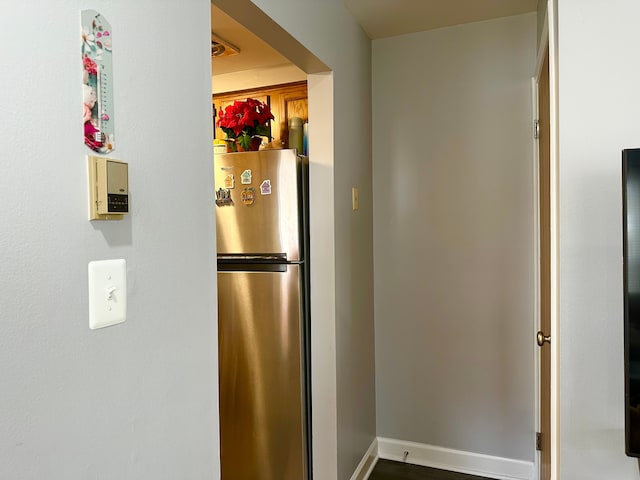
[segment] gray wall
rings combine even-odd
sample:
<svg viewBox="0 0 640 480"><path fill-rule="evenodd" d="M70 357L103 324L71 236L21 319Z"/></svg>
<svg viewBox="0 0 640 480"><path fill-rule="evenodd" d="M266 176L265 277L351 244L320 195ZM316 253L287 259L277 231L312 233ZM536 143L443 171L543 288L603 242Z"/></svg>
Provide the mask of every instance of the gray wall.
<svg viewBox="0 0 640 480"><path fill-rule="evenodd" d="M373 41L374 157L374 207L377 425L379 436L532 462L534 451L534 354L533 349L534 309L533 181L530 79L535 69L536 13Z"/></svg>
<svg viewBox="0 0 640 480"><path fill-rule="evenodd" d="M141 0L61 0L54 2L27 0L19 2L0 1L0 58L4 59L0 97L0 156L2 163L0 225L0 379L0 479L209 479L218 477L216 313L210 92L209 3L203 0L189 1L189 9L177 2ZM122 222L88 222L86 148L83 143L81 109L80 9L99 10L113 25L116 149L112 156L129 162L132 213ZM88 330L87 264L90 260L126 258L128 271L128 320L124 324L96 331Z"/></svg>
<svg viewBox="0 0 640 480"><path fill-rule="evenodd" d="M320 127L313 124L314 109L322 108L319 103L331 103L328 97L321 98L316 91L316 84L328 81L316 78L310 86L310 159L312 224L311 247L311 269L328 273L312 280L312 320L314 379L321 375L323 383L333 378L333 386L324 384L325 390L335 388L335 398L326 397L314 386L314 439L318 431L324 443L326 435L335 438L337 454L322 450L314 459L314 472L317 478L348 480L376 435L374 365L372 196L371 137L371 42L340 0L252 0L264 11L331 68L334 100L330 107L333 111L333 139L329 130L323 139L313 138L313 130ZM354 213L351 208L351 186L360 187L360 209ZM326 290L335 292L335 304L323 300L331 297ZM334 220L330 227L322 225L329 217ZM325 251L321 258L313 252ZM327 264L336 267L329 272ZM334 149L326 153L328 144Z"/></svg>
<svg viewBox="0 0 640 480"><path fill-rule="evenodd" d="M634 480L639 478L638 462L624 455L623 317L622 281L621 149L640 147L640 102L637 24L640 14L640 4L635 0L563 0L558 3L560 149L559 153L560 231L560 428L560 471L562 480Z"/></svg>
<svg viewBox="0 0 640 480"><path fill-rule="evenodd" d="M537 44L539 48L542 38L543 31L545 19L547 16L547 0L539 0L537 7Z"/></svg>

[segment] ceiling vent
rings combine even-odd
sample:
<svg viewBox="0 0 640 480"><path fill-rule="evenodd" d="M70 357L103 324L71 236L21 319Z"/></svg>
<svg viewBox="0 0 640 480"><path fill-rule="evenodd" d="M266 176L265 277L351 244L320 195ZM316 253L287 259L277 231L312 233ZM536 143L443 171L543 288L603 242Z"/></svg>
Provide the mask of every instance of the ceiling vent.
<svg viewBox="0 0 640 480"><path fill-rule="evenodd" d="M219 58L227 56L235 55L240 53L240 49L219 37L212 32L211 37L211 54L212 58Z"/></svg>

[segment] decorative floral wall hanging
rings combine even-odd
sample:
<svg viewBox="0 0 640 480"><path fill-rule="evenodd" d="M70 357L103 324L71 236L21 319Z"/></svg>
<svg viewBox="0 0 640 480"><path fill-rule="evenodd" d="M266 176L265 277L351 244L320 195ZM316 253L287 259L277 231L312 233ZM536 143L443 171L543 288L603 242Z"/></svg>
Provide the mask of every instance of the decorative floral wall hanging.
<svg viewBox="0 0 640 480"><path fill-rule="evenodd" d="M81 12L82 36L82 69L84 143L93 151L101 153L108 153L115 149L114 138L113 91L112 47L113 32L109 23L101 14L93 10L85 10Z"/></svg>

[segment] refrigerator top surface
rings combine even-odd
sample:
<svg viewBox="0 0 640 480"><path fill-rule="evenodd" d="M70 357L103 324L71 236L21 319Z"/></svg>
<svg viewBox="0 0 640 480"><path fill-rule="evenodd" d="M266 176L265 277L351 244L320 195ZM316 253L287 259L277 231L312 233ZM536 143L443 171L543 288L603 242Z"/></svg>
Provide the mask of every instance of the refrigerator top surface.
<svg viewBox="0 0 640 480"><path fill-rule="evenodd" d="M294 150L261 150L263 151L223 154L216 154L214 161L216 201L217 254L221 257L236 256L277 255L289 261L299 261L303 259L304 220L304 206L303 163Z"/></svg>

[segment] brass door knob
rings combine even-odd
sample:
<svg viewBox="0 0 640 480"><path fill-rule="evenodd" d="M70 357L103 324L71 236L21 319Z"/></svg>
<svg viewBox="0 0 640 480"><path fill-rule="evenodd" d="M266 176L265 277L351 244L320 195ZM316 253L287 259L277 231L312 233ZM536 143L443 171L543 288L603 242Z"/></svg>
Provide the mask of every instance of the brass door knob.
<svg viewBox="0 0 640 480"><path fill-rule="evenodd" d="M550 344L551 342L551 336L545 336L543 332L542 331L538 331L536 337L537 342L538 346L542 347L543 346L545 342Z"/></svg>

